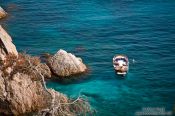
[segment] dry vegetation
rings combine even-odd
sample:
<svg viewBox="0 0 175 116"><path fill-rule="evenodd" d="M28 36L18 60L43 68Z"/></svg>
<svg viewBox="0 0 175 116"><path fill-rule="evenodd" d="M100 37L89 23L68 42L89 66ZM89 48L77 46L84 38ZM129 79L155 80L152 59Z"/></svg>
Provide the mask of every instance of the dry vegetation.
<svg viewBox="0 0 175 116"><path fill-rule="evenodd" d="M10 54L6 56L6 60L2 61L1 64L0 70L2 71L4 75L2 76L6 77L10 77L12 78L14 74L18 73L22 73L27 74L32 76L30 77L34 77L38 76L34 73L33 67L37 67L36 66L41 64L40 61L39 57L32 57L26 54L19 54L19 56L18 57L12 54Z"/></svg>
<svg viewBox="0 0 175 116"><path fill-rule="evenodd" d="M29 75L33 81L41 81L46 92L47 91L49 93L52 99L51 101L51 105L49 105L47 109L44 109L37 114L38 115L47 116L45 115L58 116L56 115L63 116L86 115L90 113L92 113L92 109L91 109L89 104L85 99L80 96L76 99L69 99L65 96L65 97L63 97L64 95L63 94L59 94L63 96L59 96L54 90L50 89L47 88L45 82L44 77L42 72L41 74L41 66L42 64L39 57L31 57L30 55L24 54L19 54L18 57L12 54L10 54L6 56L6 60L0 62L0 69L2 72L2 76L7 79L13 79L13 75L17 73L21 73Z"/></svg>

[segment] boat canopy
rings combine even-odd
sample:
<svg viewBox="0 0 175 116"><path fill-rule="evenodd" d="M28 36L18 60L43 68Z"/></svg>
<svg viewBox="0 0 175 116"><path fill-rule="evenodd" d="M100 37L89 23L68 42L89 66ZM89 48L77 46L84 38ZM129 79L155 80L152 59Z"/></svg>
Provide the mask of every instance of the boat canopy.
<svg viewBox="0 0 175 116"><path fill-rule="evenodd" d="M115 58L115 60L116 62L120 60L122 60L126 62L127 62L129 61L125 58Z"/></svg>

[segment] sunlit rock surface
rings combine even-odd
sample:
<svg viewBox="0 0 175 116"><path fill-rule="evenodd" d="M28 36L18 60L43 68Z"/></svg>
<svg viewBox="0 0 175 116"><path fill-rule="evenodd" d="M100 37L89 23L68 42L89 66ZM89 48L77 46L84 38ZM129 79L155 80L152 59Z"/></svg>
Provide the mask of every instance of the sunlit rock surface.
<svg viewBox="0 0 175 116"><path fill-rule="evenodd" d="M4 59L7 54L11 54L10 53L15 55L18 56L18 53L15 46L12 42L12 39L8 33L3 29L1 25L0 26L0 60L4 60Z"/></svg>
<svg viewBox="0 0 175 116"><path fill-rule="evenodd" d="M74 74L78 74L86 71L87 68L85 64L83 63L81 58L76 57L76 56L61 49L62 50L60 50L52 57L48 59L48 64L52 71L58 76L63 76L61 77L69 76Z"/></svg>
<svg viewBox="0 0 175 116"><path fill-rule="evenodd" d="M0 19L5 17L7 14L1 6L0 9Z"/></svg>

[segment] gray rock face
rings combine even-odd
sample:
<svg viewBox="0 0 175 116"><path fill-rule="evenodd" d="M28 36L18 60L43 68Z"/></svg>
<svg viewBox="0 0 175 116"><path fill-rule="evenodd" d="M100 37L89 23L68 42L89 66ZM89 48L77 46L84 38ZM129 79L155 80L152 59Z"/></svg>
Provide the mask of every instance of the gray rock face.
<svg viewBox="0 0 175 116"><path fill-rule="evenodd" d="M25 114L27 113L41 111L39 110L44 109L50 106L51 104L52 98L49 93L45 90L41 82L39 81L33 81L30 76L22 73L18 73L14 75L12 79L8 79L8 77L4 77L0 76L0 113L3 113L7 115L12 115L10 114L17 115ZM57 94L59 94L58 92Z"/></svg>
<svg viewBox="0 0 175 116"><path fill-rule="evenodd" d="M54 56L48 59L48 64L52 71L58 76L63 76L61 77L69 76L75 74L81 73L86 71L87 68L85 64L84 65L81 58L77 58L77 57L70 53L67 53L67 52L63 50L59 50Z"/></svg>
<svg viewBox="0 0 175 116"><path fill-rule="evenodd" d="M0 98L1 100L5 100L5 97L6 97L7 93L6 94L5 85L4 85L4 79L2 77L0 73ZM1 72L0 72L1 73Z"/></svg>
<svg viewBox="0 0 175 116"><path fill-rule="evenodd" d="M71 116L75 116L74 112L71 111L72 107L68 105L63 105L60 107L63 109L59 110L60 103L67 103L70 101L69 100L64 94L57 92L56 91L52 89L45 89L41 81L42 80L32 80L31 76L21 73L16 73L11 79L7 77L4 77L0 76L0 115L5 115L24 116L28 116L30 113L30 116L34 115L35 116L43 116L47 115L42 113L49 112L51 108L55 108L55 109L52 115L57 116L64 116L66 115L62 114L62 110L65 110L65 111L69 111L69 115Z"/></svg>
<svg viewBox="0 0 175 116"><path fill-rule="evenodd" d="M46 107L49 104L49 99L50 99L47 92L44 89L41 83L42 82L36 81L32 81L29 75L24 74L20 73L18 73L13 76L13 79L8 81L6 87L7 85L8 93L6 98L8 102L9 101L10 101L9 104L11 112L16 115L23 114L29 112L36 111ZM48 101L46 100L47 99L48 99ZM45 100L43 100L44 98Z"/></svg>
<svg viewBox="0 0 175 116"><path fill-rule="evenodd" d="M25 115L29 113L35 113L41 112L46 109L51 109L52 104L55 104L55 102L60 100L61 99L67 99L67 97L60 93L55 91L53 93L49 88L48 90L45 84L44 77L51 77L51 72L48 66L37 61L37 57L32 57L28 55L23 55L23 58L20 53L18 57L15 61L13 57L12 56L13 64L14 65L5 65L10 63L6 62L10 60L9 59L4 61L6 63L3 63L0 67L0 115ZM55 99L53 102L53 99L52 92L54 95L58 95L60 96L57 100L54 96ZM23 64L25 64L25 66L24 66L17 62L19 61ZM11 71L7 71L5 70L10 70Z"/></svg>
<svg viewBox="0 0 175 116"><path fill-rule="evenodd" d="M6 55L11 53L12 54L16 55L17 57L18 55L18 53L15 46L12 42L12 39L8 34L2 27L0 24L0 60L4 60Z"/></svg>
<svg viewBox="0 0 175 116"><path fill-rule="evenodd" d="M65 95L55 91L51 89L47 89L44 79L44 77L51 77L51 73L50 69L46 64L42 64L36 57L32 57L28 55L23 55L17 52L15 45L12 42L11 38L4 29L0 25L0 60L4 60L0 66L0 115L4 115L25 116L30 115L43 116L48 115L61 116L65 116L64 111L70 116L74 116L80 112L84 113L84 112L88 105L84 105L83 100L75 101L78 102L74 105L71 100L68 99ZM54 66L53 69L59 69L58 71L61 76L73 74L83 72L86 70L86 66L82 62L81 58L77 58L73 55L62 50L61 50L51 58L49 58L50 64ZM13 54L17 56L13 57L7 58L12 55L7 54ZM80 111L76 110L81 106ZM8 57L4 57L8 55Z"/></svg>
<svg viewBox="0 0 175 116"><path fill-rule="evenodd" d="M7 14L1 6L0 9L0 19L6 16Z"/></svg>

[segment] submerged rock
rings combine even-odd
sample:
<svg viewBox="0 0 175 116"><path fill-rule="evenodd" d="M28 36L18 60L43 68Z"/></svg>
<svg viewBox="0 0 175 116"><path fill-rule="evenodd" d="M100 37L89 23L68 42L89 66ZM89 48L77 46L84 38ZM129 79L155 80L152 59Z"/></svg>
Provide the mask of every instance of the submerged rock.
<svg viewBox="0 0 175 116"><path fill-rule="evenodd" d="M69 76L75 74L81 73L86 71L87 69L86 65L84 64L83 63L81 58L77 58L76 56L61 49L62 50L60 50L52 57L48 59L48 64L52 71L58 76Z"/></svg>
<svg viewBox="0 0 175 116"><path fill-rule="evenodd" d="M9 54L13 54L17 56L18 56L18 53L15 46L12 42L12 39L8 33L3 29L1 25L0 26L0 60L4 60L6 55Z"/></svg>
<svg viewBox="0 0 175 116"><path fill-rule="evenodd" d="M6 16L7 14L1 6L0 9L0 19Z"/></svg>

